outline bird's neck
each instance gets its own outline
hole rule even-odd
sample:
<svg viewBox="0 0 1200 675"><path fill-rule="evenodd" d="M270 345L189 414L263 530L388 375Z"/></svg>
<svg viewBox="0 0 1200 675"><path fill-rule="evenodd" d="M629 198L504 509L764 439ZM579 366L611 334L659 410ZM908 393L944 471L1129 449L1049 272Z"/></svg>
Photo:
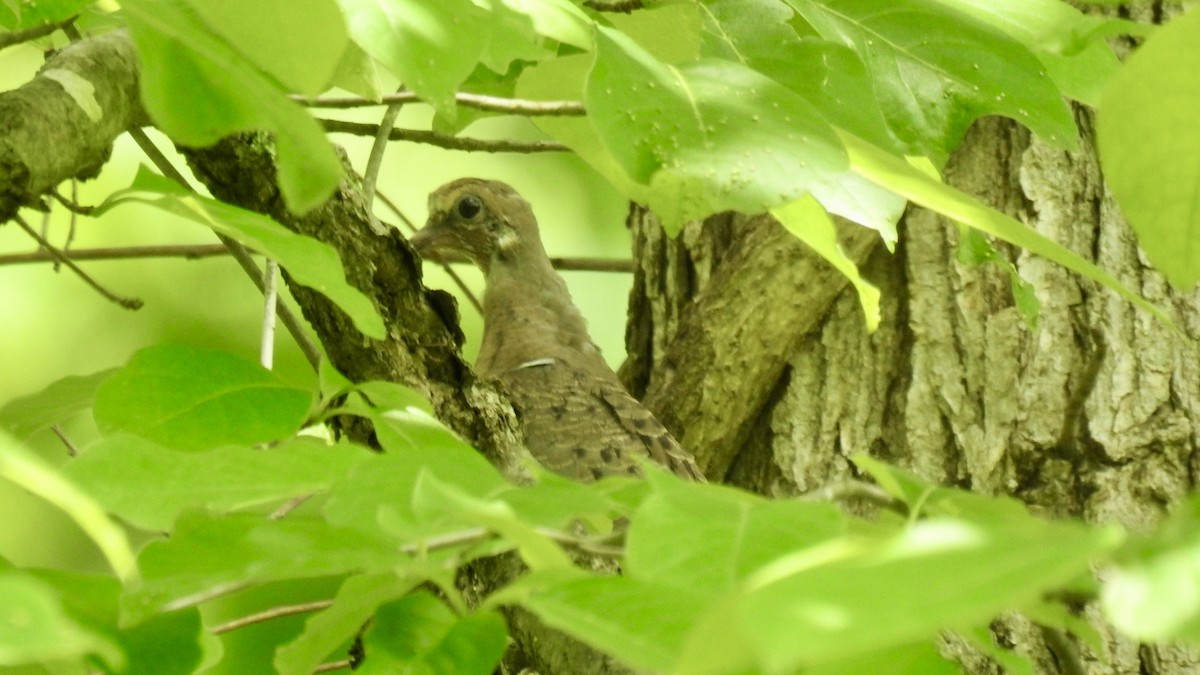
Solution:
<svg viewBox="0 0 1200 675"><path fill-rule="evenodd" d="M563 280L553 269L545 253L534 251L515 259L494 261L487 273L487 286L484 299L484 335L476 367L477 372L484 377L498 377L525 364L544 359L570 361L582 359L603 361L588 334L585 321L573 303Z"/></svg>

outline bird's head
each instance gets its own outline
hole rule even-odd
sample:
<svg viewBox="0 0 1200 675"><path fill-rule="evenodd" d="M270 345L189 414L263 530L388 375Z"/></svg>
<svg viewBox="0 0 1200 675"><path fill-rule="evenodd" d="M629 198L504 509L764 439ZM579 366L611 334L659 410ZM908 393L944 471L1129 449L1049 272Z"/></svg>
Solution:
<svg viewBox="0 0 1200 675"><path fill-rule="evenodd" d="M410 238L410 243L423 258L447 262L471 262L487 272L495 261L515 258L520 250L540 249L536 222L529 204L514 190L504 183L473 178L463 178L444 185L429 196L429 216L425 226Z"/></svg>

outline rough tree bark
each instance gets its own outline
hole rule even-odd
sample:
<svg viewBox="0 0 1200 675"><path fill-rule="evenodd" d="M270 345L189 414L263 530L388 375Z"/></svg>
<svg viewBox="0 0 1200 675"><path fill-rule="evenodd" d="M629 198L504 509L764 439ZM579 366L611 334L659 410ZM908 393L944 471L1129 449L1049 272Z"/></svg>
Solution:
<svg viewBox="0 0 1200 675"><path fill-rule="evenodd" d="M676 241L666 241L650 213L631 211L638 261L628 345L633 356L622 374L710 471L709 477L768 495L795 495L856 475L849 456L863 452L912 469L932 481L989 494L1012 494L1047 516L1073 516L1145 529L1193 487L1200 413L1200 373L1195 352L1164 325L1113 294L1044 259L998 244L1043 303L1038 327L1030 331L1015 308L1007 273L996 265L966 266L957 262L958 226L930 212L911 207L903 219L898 250L847 245L852 255L867 255L863 273L883 290L882 320L878 331L868 335L854 290L841 283L825 298L810 286L830 283L813 253L774 235L783 228L766 220L721 217L690 227ZM1079 110L1083 149L1069 153L1047 146L1008 120L988 119L976 124L945 170L947 180L1116 274L1128 286L1172 312L1191 339L1200 338L1200 292L1178 293L1149 267L1104 185L1096 157L1092 114ZM1074 645L1091 673L1183 673L1200 668L1200 655L1173 647L1139 645L1107 634L1105 664L1081 645ZM1000 641L1033 656L1043 673L1063 672L1040 629L1014 615L993 624ZM999 672L994 663L949 644L972 672ZM753 305L726 315L743 325L712 325L731 297ZM753 401L755 406L720 406L734 400ZM779 368L761 367L779 354ZM1094 620L1099 613L1090 605L1082 610Z"/></svg>

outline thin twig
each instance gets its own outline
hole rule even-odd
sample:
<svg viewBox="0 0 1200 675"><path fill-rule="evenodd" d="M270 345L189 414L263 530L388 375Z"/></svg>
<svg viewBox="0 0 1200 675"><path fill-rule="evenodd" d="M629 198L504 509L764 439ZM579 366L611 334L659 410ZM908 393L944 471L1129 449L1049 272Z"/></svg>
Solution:
<svg viewBox="0 0 1200 675"><path fill-rule="evenodd" d="M22 30L0 34L0 49L37 39L46 36L63 27L70 24L75 20L76 16L73 16L62 22L41 25Z"/></svg>
<svg viewBox="0 0 1200 675"><path fill-rule="evenodd" d="M469 528L464 530L430 538L421 542L401 546L399 552L411 555L480 542L494 538L496 534L485 528ZM623 548L603 545L604 539L596 540L582 537L566 532L545 527L536 527L536 532L562 545L571 547L587 553L608 557L619 557L625 554Z"/></svg>
<svg viewBox="0 0 1200 675"><path fill-rule="evenodd" d="M632 273L634 269L633 260L571 257L555 257L550 259L553 267L558 270L573 271L607 272L620 273Z"/></svg>
<svg viewBox="0 0 1200 675"><path fill-rule="evenodd" d="M322 600L307 603L275 607L268 610L229 621L214 627L210 631L214 636L255 624L278 618L322 610L332 606L333 600Z"/></svg>
<svg viewBox="0 0 1200 675"><path fill-rule="evenodd" d="M260 365L269 370L273 369L274 347L274 341L276 330L276 319L278 307L278 264L273 260L267 259L263 276L265 285L262 326L260 344Z"/></svg>
<svg viewBox="0 0 1200 675"><path fill-rule="evenodd" d="M198 259L219 256L228 256L230 251L222 244L204 244L202 245L166 245L80 249L73 249L67 257L76 261L93 261L172 257L179 257L187 259ZM0 266L22 264L51 262L57 259L43 249L36 252L0 255Z"/></svg>
<svg viewBox="0 0 1200 675"><path fill-rule="evenodd" d="M293 498L279 507L276 511L272 512L268 517L269 520L279 520L285 517L312 497L314 494L305 494Z"/></svg>
<svg viewBox="0 0 1200 675"><path fill-rule="evenodd" d="M459 93L455 95L456 103L463 106L491 112L508 113L529 116L582 116L587 113L582 103L575 101L536 101L504 98L478 94ZM306 106L316 108L343 109L416 102L422 101L414 92L405 91L383 96L379 101L356 97L333 97L310 99L296 95L290 98Z"/></svg>
<svg viewBox="0 0 1200 675"><path fill-rule="evenodd" d="M301 323L286 305L280 303L277 307L279 317L314 370L319 369L320 353L315 344L310 340ZM143 151L163 174L189 190L195 192L186 179L169 161L153 143L142 129L134 127L128 130L131 136ZM255 285L261 293L265 291L262 272L252 258L248 250L238 242L217 232L218 239L222 242Z"/></svg>
<svg viewBox="0 0 1200 675"><path fill-rule="evenodd" d="M448 275L478 312L482 315L483 311L482 304L457 273L453 271L448 263L441 263L441 267L445 270ZM381 192L376 195L407 227L410 232L414 232L418 229L414 224L398 207L388 196Z"/></svg>
<svg viewBox="0 0 1200 675"><path fill-rule="evenodd" d="M143 306L143 301L137 298L131 298L118 295L108 290L101 285L65 255L53 247L45 238L40 235L19 215L14 215L13 220L46 251L57 261L65 265L79 276L82 280L107 299L127 309L136 310Z"/></svg>
<svg viewBox="0 0 1200 675"><path fill-rule="evenodd" d="M346 659L337 661L325 663L318 666L312 671L315 674L331 672L339 670L352 669L354 663L353 659Z"/></svg>
<svg viewBox="0 0 1200 675"><path fill-rule="evenodd" d="M566 152L570 150L566 145L550 141L529 141L489 140L445 135L430 131L393 128L387 138L393 140L428 144L446 149L470 152L508 152L517 153ZM330 133L344 133L362 136L375 136L379 129L378 125L320 118L316 119Z"/></svg>
<svg viewBox="0 0 1200 675"><path fill-rule="evenodd" d="M582 4L590 8L601 12L630 13L634 10L644 8L642 0L619 0L613 1L603 0L585 0Z"/></svg>
<svg viewBox="0 0 1200 675"><path fill-rule="evenodd" d="M75 457L79 455L78 449L57 423L50 426L51 431L63 442L67 449L68 456Z"/></svg>
<svg viewBox="0 0 1200 675"><path fill-rule="evenodd" d="M380 222L374 211L374 202L378 177L390 132L394 127L396 119L405 103L397 102L388 106L382 118L369 154L367 165L363 177L363 194L370 225L373 231L378 235L386 235L386 229Z"/></svg>
<svg viewBox="0 0 1200 675"><path fill-rule="evenodd" d="M82 205L63 196L56 190L52 190L48 193L52 196L69 211L83 215L90 215L96 208L91 206Z"/></svg>

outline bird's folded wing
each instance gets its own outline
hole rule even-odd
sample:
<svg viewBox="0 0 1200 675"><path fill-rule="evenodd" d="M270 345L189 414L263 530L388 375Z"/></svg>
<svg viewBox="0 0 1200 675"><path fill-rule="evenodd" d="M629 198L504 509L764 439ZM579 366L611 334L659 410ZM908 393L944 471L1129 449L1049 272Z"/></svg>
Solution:
<svg viewBox="0 0 1200 675"><path fill-rule="evenodd" d="M704 483L705 478L691 455L681 447L657 418L643 405L617 384L596 379L598 393L621 425L636 438L642 442L647 452L653 460L670 469L679 476Z"/></svg>

